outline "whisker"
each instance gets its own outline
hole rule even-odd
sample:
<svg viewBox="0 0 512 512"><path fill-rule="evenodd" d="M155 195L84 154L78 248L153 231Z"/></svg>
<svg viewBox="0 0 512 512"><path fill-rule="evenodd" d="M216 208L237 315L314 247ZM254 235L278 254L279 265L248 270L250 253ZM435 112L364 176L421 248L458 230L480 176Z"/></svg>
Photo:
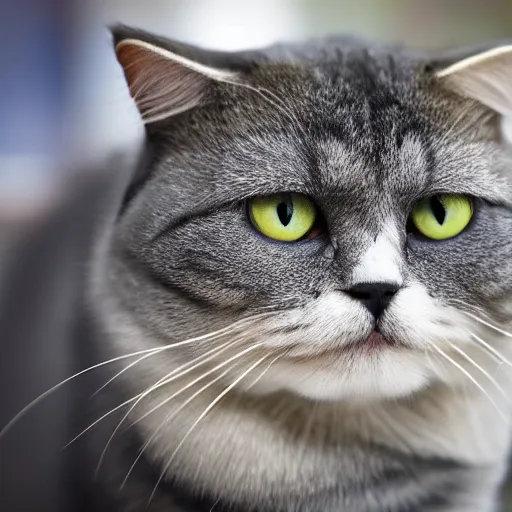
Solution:
<svg viewBox="0 0 512 512"><path fill-rule="evenodd" d="M33 400L13 417L0 431L0 439L25 415L49 395L74 379L94 370L110 364L126 359L149 353L157 353L177 347L203 340L208 339L237 328L239 324L244 325L258 319L274 315L274 312L266 312L239 320L228 326L213 332L186 340L184 341L150 349L146 349L123 355L101 362L80 371L51 387Z"/></svg>
<svg viewBox="0 0 512 512"><path fill-rule="evenodd" d="M467 354L459 347L454 344L449 342L453 349L458 352L462 356L476 368L491 381L506 400L510 403L510 399L504 391L501 386L492 375L477 363Z"/></svg>
<svg viewBox="0 0 512 512"><path fill-rule="evenodd" d="M462 409L468 418L469 425L473 433L475 439L481 439L481 433L479 436L479 431L481 431L481 421L478 421L476 413L477 409L473 407L470 401L469 392L467 386L460 386L460 400L464 402L462 405ZM454 391L459 391L458 389L454 389Z"/></svg>
<svg viewBox="0 0 512 512"><path fill-rule="evenodd" d="M154 407L149 411L132 423L131 426L135 425L180 394L184 391L188 389L198 382L234 360L238 359L242 356L251 351L263 345L263 343L259 343L246 349L213 368L185 386L175 393ZM164 383L167 384L167 381Z"/></svg>
<svg viewBox="0 0 512 512"><path fill-rule="evenodd" d="M512 338L512 333L509 332L501 328L500 328L489 322L480 318L473 314L468 312L462 312L466 315L469 316L484 325L504 335L504 336Z"/></svg>
<svg viewBox="0 0 512 512"><path fill-rule="evenodd" d="M69 446L76 441L83 435L89 431L100 422L104 419L124 406L135 401L137 401L128 412L121 422L127 417L140 401L143 398L153 390L157 389L160 385L164 385L163 381L168 378L173 374L182 370L188 366L197 363L197 361L214 352L217 352L211 357L215 357L220 349L230 344L234 344L234 342L226 342L226 343L209 351L190 362L188 362L169 373L157 381L153 386L124 402L120 405L106 413L73 438L70 442L67 443L65 447ZM205 360L195 366L197 367L209 360Z"/></svg>
<svg viewBox="0 0 512 512"><path fill-rule="evenodd" d="M256 93L283 114L291 121L293 126L301 132L307 139L308 135L296 115L288 106L285 101L276 94L266 88L260 87L255 87L246 83L226 81L224 82L226 83L252 91Z"/></svg>
<svg viewBox="0 0 512 512"><path fill-rule="evenodd" d="M468 316L478 322L504 335L504 336L512 338L512 333L509 332L491 323L490 322L479 317L473 313L466 311L462 309L459 309L460 312L467 316ZM485 314L483 311L481 312ZM470 305L465 304L468 306Z"/></svg>
<svg viewBox="0 0 512 512"><path fill-rule="evenodd" d="M269 371L271 367L274 363L285 355L286 354L280 354L269 363L268 365L258 377L247 387L243 390L246 392L248 391L258 383L265 374Z"/></svg>
<svg viewBox="0 0 512 512"><path fill-rule="evenodd" d="M104 389L111 383L120 376L134 366L140 362L148 357L155 355L154 353L150 353L145 355L138 359L134 362L130 363L127 367L124 368L110 379L91 396L93 397L100 393ZM217 335L205 340L198 340L201 341L210 342L222 336ZM174 347L179 345L177 344L172 346Z"/></svg>
<svg viewBox="0 0 512 512"><path fill-rule="evenodd" d="M484 347L496 356L501 362L506 364L512 367L512 363L504 356L497 350L484 340L475 334L469 331L468 331L471 337L481 345Z"/></svg>
<svg viewBox="0 0 512 512"><path fill-rule="evenodd" d="M26 406L11 419L0 431L0 439L9 431L16 422L48 396L72 380L86 373L99 368L108 364L111 364L121 360L130 358L144 353L157 351L159 349L148 349L146 350L139 351L132 353L123 355L97 364L81 371L67 378L44 392Z"/></svg>
<svg viewBox="0 0 512 512"><path fill-rule="evenodd" d="M469 394L467 387L463 386L461 392L461 403L463 399L464 401L462 406L466 414L470 428L473 434L474 440L479 440L486 435L481 432L482 423L481 419L479 420L477 412L477 408L473 407Z"/></svg>
<svg viewBox="0 0 512 512"><path fill-rule="evenodd" d="M172 463L177 453L186 440L200 422L226 394L230 391L246 376L260 364L270 356L270 353L261 358L252 365L240 376L231 384L220 393L208 406L201 414L190 428L177 446L170 458L167 462L162 471L149 498L148 503L149 504L154 496L155 493L167 470Z"/></svg>
<svg viewBox="0 0 512 512"><path fill-rule="evenodd" d="M460 299L454 298L452 298L447 301L449 305L453 305L450 303L454 303L462 305L473 311L477 311L488 317L487 313L486 313L482 307L475 305L473 305L467 302ZM464 312L463 309L462 312Z"/></svg>
<svg viewBox="0 0 512 512"><path fill-rule="evenodd" d="M211 351L215 352L211 357L198 363L196 362L197 360L192 361L193 365L187 368L187 369L176 374L176 372L191 364L191 361L170 372L165 376L160 379L155 384L139 395L139 396L130 408L121 419L109 438L100 456L96 469L96 475L97 475L101 466L107 451L113 439L123 424L138 404L147 396L156 390L182 377L205 363L236 344L239 340L225 343L220 348L218 347ZM204 357L205 354L197 359Z"/></svg>
<svg viewBox="0 0 512 512"><path fill-rule="evenodd" d="M127 405L135 400L143 394L141 392L140 394L127 400L104 414L85 429L81 431L81 432L65 445L63 449L67 448L75 442L83 435L89 431L93 428L99 423L106 418L123 407Z"/></svg>
<svg viewBox="0 0 512 512"><path fill-rule="evenodd" d="M431 346L443 357L459 370L486 396L489 401L494 407L498 413L501 418L508 424L508 418L502 412L498 406L482 385L465 369L458 363L454 360L438 347L435 345Z"/></svg>
<svg viewBox="0 0 512 512"><path fill-rule="evenodd" d="M221 498L219 498L212 506L209 512L213 512L213 511L220 502Z"/></svg>
<svg viewBox="0 0 512 512"><path fill-rule="evenodd" d="M175 410L168 414L162 421L158 428L153 433L143 446L140 451L121 484L120 489L123 488L130 476L133 470L147 448L167 423L186 407L191 401L208 388L220 380L234 368L237 363L234 364L214 379L209 382L192 395ZM141 420L146 416L183 392L193 384L205 377L207 375L203 375L200 379L196 379L192 384L181 389L142 417L132 424L133 425Z"/></svg>
<svg viewBox="0 0 512 512"><path fill-rule="evenodd" d="M299 130L306 139L306 142L308 139L308 135L306 131L296 115L280 97L273 93L269 90L265 88L260 88L256 91L263 97L271 104L277 108L294 124L295 128ZM278 102L277 104L264 95L266 94Z"/></svg>
<svg viewBox="0 0 512 512"><path fill-rule="evenodd" d="M472 107L468 106L462 110L460 114L454 119L449 128L441 139L438 144L442 147L443 143L448 140L452 137L457 134L457 129L459 134L463 132L467 127L467 119L466 121L466 125L461 125L461 123L471 111Z"/></svg>
<svg viewBox="0 0 512 512"><path fill-rule="evenodd" d="M512 362L511 362L497 350L474 333L468 330L468 333L481 347L486 349L502 363L512 366ZM463 309L458 309L459 312L494 330L511 338L512 334L496 326L490 322L482 319L477 315ZM460 304L472 310L478 311L481 314L487 318L490 318L488 314L480 307L468 303L462 300L453 298L448 301L451 302Z"/></svg>
<svg viewBox="0 0 512 512"><path fill-rule="evenodd" d="M486 347L482 345L475 340L473 339L472 339L469 341L473 341L473 345L480 349L480 350L488 356L496 363L498 368L503 364L503 361ZM467 331L470 337L471 339L472 335L470 331Z"/></svg>
<svg viewBox="0 0 512 512"><path fill-rule="evenodd" d="M297 128L306 136L304 129L295 114L289 109L284 100L274 93L267 89L262 87L256 87L249 84L233 80L224 79L222 82L239 88L254 92L260 96L277 110L284 114L296 129ZM161 105L157 107L151 107L152 104L158 103L158 100L164 98L165 94L161 93L156 93L144 96L144 92L149 88L147 83L142 84L134 83L132 88L134 91L133 95L137 102L145 105L146 114L150 116L154 112L156 113L162 109Z"/></svg>
<svg viewBox="0 0 512 512"><path fill-rule="evenodd" d="M128 365L111 378L97 390L92 394L91 399L93 398L106 388L110 384L124 373L145 359L156 354L153 351L152 353L146 354L136 360Z"/></svg>
<svg viewBox="0 0 512 512"><path fill-rule="evenodd" d="M134 362L130 364L119 372L108 381L91 396L93 397L99 393L112 382L117 378L134 366L143 360L155 354L151 353L143 356ZM203 336L208 336L207 338L199 337L194 338L191 340L187 340L184 342L177 343L172 345L174 347L180 346L184 344L188 344L192 341L207 341L209 342L225 334L225 328L218 331L211 333L211 336L205 335ZM227 328L233 327L233 331L243 326L245 322L245 318L242 324L234 326L237 322L236 322ZM259 315L256 315L246 320L254 321L255 317L259 318ZM267 306L270 308L274 306Z"/></svg>

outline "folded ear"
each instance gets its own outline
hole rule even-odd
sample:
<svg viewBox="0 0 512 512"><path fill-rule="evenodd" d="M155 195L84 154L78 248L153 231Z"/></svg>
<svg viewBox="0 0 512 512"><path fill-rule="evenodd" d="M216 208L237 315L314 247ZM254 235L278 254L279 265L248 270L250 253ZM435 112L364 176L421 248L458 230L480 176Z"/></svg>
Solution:
<svg viewBox="0 0 512 512"><path fill-rule="evenodd" d="M439 80L458 94L473 99L490 108L508 119L512 119L512 45L504 45L467 57L437 71L436 75Z"/></svg>
<svg viewBox="0 0 512 512"><path fill-rule="evenodd" d="M208 51L177 43L140 31L123 27L115 27L113 31L116 47L117 58L123 68L131 94L146 124L166 119L175 115L205 104L211 99L218 83L243 84L243 74L250 68L252 63L250 54Z"/></svg>
<svg viewBox="0 0 512 512"><path fill-rule="evenodd" d="M117 57L124 70L130 91L141 114L143 120L146 124L165 119L198 106L206 102L216 82L224 82L235 83L239 77L236 72L208 67L164 49L143 41L134 39L127 39L118 43L116 47Z"/></svg>

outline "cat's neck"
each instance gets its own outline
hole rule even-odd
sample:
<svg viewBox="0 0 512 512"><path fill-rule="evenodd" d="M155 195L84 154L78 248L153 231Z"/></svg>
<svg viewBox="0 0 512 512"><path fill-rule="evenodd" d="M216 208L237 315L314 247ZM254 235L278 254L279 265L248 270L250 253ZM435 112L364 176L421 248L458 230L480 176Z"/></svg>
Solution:
<svg viewBox="0 0 512 512"><path fill-rule="evenodd" d="M437 475L442 475L447 466L460 467L493 468L491 478L500 479L504 469L503 455L508 448L508 425L501 419L492 403L478 390L468 389L464 392L445 389L426 390L414 400L359 404L313 403L284 394L255 398L231 396L221 402L191 431L192 425L217 395L217 390L209 389L185 414L178 414L163 428L165 434L157 437L147 450L147 458L170 477L178 473L187 480L199 482L213 493L234 495L251 488L265 488L277 482L290 492L300 483L321 479L327 488L336 486L363 446L369 458L360 461L363 465L375 458L383 467L411 458L428 473L431 469ZM160 427L169 411L162 415L148 416L138 425L145 438ZM495 405L506 407L494 394ZM208 467L202 463L208 459Z"/></svg>

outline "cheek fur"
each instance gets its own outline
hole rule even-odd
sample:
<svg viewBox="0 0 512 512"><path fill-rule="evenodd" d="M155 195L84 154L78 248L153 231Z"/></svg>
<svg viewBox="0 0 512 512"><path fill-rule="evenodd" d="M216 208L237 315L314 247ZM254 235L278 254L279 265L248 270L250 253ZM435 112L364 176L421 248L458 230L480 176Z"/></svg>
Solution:
<svg viewBox="0 0 512 512"><path fill-rule="evenodd" d="M284 389L315 400L370 399L405 396L425 386L433 377L431 369L426 365L423 350L412 350L408 347L399 347L375 353L370 351L348 352L344 349L368 336L373 331L373 320L364 307L340 293L331 292L309 303L306 307L281 314L266 324L265 331L260 332L259 337L268 349L285 349L285 354L253 389L254 393L267 393Z"/></svg>
<svg viewBox="0 0 512 512"><path fill-rule="evenodd" d="M468 337L466 326L467 320L455 310L441 303L430 296L425 286L417 282L411 282L396 295L390 306L386 311L381 322L381 328L385 335L398 342L415 349L422 350L427 349L432 343L442 343L447 339L454 341L462 341Z"/></svg>
<svg viewBox="0 0 512 512"><path fill-rule="evenodd" d="M270 348L286 348L294 356L312 357L319 353L340 348L369 335L372 329L372 324L370 316L364 307L336 292L332 292L322 295L317 299L312 300L302 308L294 309L280 314L266 324L265 330L266 334L264 343Z"/></svg>

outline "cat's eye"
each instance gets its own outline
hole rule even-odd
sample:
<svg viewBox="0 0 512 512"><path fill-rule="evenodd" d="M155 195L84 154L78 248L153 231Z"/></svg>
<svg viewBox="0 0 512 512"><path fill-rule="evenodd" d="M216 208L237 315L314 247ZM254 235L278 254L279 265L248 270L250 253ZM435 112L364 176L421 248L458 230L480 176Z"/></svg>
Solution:
<svg viewBox="0 0 512 512"><path fill-rule="evenodd" d="M248 204L248 211L251 222L260 232L270 238L285 242L292 242L297 241L311 234L317 218L317 211L313 202L307 197L303 195L294 193L288 193L251 199Z"/></svg>
<svg viewBox="0 0 512 512"><path fill-rule="evenodd" d="M442 240L451 238L462 232L468 225L473 215L473 202L469 197L462 195L457 195L443 194L434 196L421 200L414 208L411 215L411 220L417 230L426 237L436 240Z"/></svg>

